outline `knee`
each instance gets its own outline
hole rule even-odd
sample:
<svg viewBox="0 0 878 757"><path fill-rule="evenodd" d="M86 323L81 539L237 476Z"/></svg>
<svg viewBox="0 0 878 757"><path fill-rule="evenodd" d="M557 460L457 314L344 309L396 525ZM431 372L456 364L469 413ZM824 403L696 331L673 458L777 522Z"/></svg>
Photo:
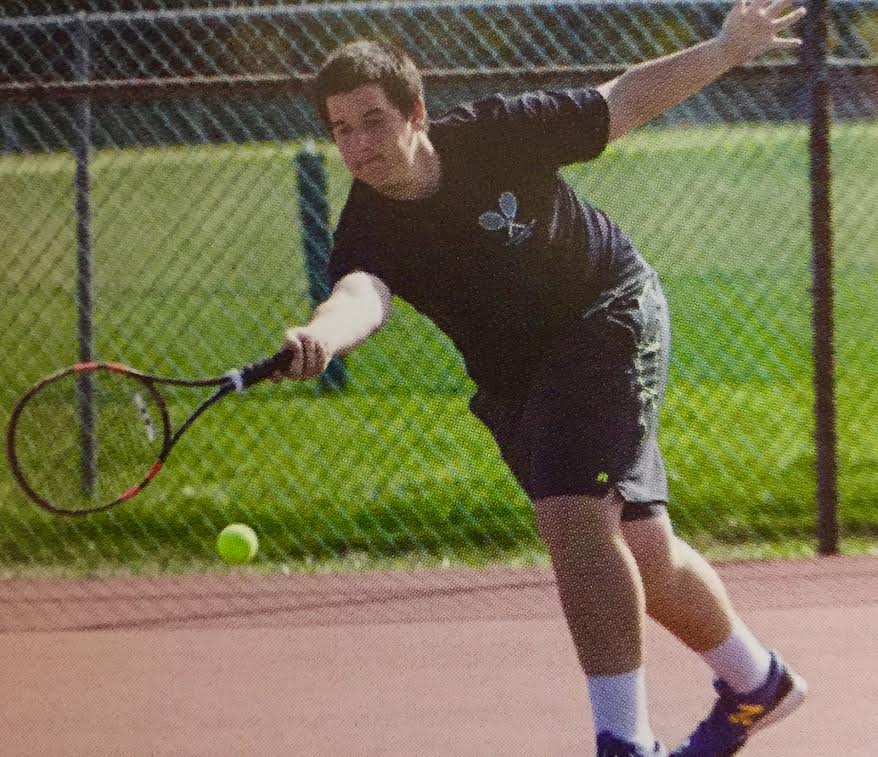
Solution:
<svg viewBox="0 0 878 757"><path fill-rule="evenodd" d="M603 547L621 536L621 519L622 501L612 494L602 498L587 496L558 496L536 500L533 504L537 529L540 536L552 553L574 547L585 555L600 553Z"/></svg>

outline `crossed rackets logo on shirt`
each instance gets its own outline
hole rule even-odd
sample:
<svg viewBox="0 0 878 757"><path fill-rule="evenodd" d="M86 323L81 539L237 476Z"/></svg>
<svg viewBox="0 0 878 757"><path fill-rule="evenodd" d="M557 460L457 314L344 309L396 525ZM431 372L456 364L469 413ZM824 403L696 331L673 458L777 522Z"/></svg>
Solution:
<svg viewBox="0 0 878 757"><path fill-rule="evenodd" d="M518 211L518 200L512 192L506 191L499 196L499 211L487 211L479 216L479 226L489 231L501 231L506 230L507 234L506 246L518 246L532 236L537 221L533 220L528 224L518 223L514 220Z"/></svg>

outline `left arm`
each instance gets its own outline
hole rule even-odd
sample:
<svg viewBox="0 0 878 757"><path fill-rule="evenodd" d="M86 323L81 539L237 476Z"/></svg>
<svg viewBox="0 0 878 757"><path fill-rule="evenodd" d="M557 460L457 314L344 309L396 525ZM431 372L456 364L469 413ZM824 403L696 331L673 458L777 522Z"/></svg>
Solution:
<svg viewBox="0 0 878 757"><path fill-rule="evenodd" d="M771 50L799 47L801 39L779 37L779 33L801 19L807 13L804 8L785 14L793 0L737 0L716 37L676 53L634 66L623 74L597 88L607 102L609 111L609 140L616 139L667 111L719 78L733 67L743 64Z"/></svg>

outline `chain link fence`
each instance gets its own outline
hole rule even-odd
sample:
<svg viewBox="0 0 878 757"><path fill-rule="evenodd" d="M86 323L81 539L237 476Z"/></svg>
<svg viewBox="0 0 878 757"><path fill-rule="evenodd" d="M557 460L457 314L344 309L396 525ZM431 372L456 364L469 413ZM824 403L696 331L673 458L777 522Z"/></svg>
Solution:
<svg viewBox="0 0 878 757"><path fill-rule="evenodd" d="M9 96L0 103L0 230L3 260L1 421L6 425L14 400L31 382L77 359L77 226L74 155L82 124L88 122L95 356L164 375L211 376L278 348L285 327L306 320L313 305L304 255L301 156L313 141L325 167L331 229L350 185L340 159L301 93L242 94L244 83L305 77L340 43L363 36L391 40L408 50L425 72L431 113L482 93L603 81L628 66L704 40L719 30L728 2L340 2L290 4L120 2L5 3L0 21L0 85ZM472 387L449 340L401 302L389 327L346 360L344 389L315 384L270 386L216 408L188 434L159 480L136 501L108 513L74 521L48 516L23 500L5 469L0 480L0 573L25 576L204 570L216 564L212 543L223 524L242 519L258 531L263 546L254 569L278 570L543 559L528 504L506 470L488 434L466 411ZM627 228L665 282L674 321L674 359L662 430L677 529L700 544L812 539L815 519L811 326L807 83L794 55L781 54L735 71L646 128L612 145L597 162L564 170L576 190ZM835 120L833 137L841 519L845 535L874 536L878 480L877 313L878 236L872 218L878 197L878 2L833 3L829 37ZM68 85L107 82L128 94L88 102L23 96L26 88ZM175 421L183 420L196 400L184 389L172 400ZM137 93L177 85L174 97Z"/></svg>

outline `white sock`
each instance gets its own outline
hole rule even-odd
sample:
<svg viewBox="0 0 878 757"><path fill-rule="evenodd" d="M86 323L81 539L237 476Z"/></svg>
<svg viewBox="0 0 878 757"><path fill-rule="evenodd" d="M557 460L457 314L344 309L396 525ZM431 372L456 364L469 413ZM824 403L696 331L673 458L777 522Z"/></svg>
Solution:
<svg viewBox="0 0 878 757"><path fill-rule="evenodd" d="M750 692L762 686L768 678L771 661L770 653L745 625L739 621L735 623L731 634L725 642L701 655L718 677L724 681L736 692L741 694Z"/></svg>
<svg viewBox="0 0 878 757"><path fill-rule="evenodd" d="M606 676L587 676L596 734L608 732L619 738L642 747L651 753L655 740L649 721L647 706L646 688L644 668L642 667L634 671L618 675Z"/></svg>

